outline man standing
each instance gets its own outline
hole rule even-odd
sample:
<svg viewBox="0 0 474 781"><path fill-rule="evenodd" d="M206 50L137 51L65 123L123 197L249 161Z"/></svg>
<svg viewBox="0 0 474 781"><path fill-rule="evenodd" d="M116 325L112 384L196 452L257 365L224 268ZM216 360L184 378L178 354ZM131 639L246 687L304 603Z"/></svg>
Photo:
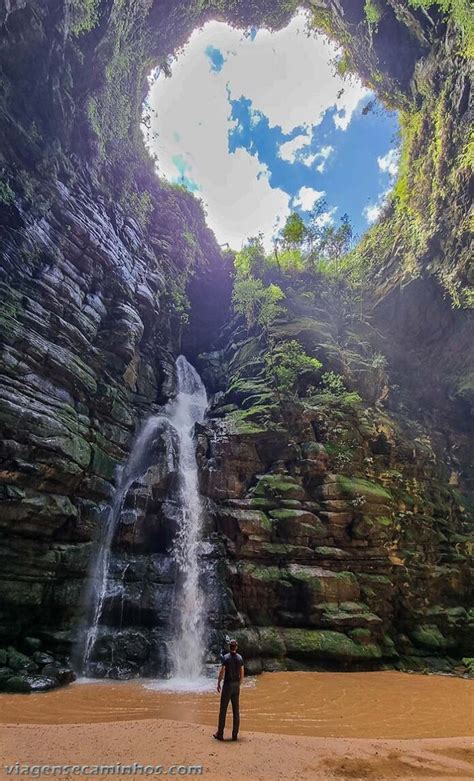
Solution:
<svg viewBox="0 0 474 781"><path fill-rule="evenodd" d="M242 656L237 653L238 645L236 639L231 639L229 645L229 652L223 658L221 667L219 673L217 685L217 692L221 694L218 728L217 732L212 736L218 740L223 740L227 709L230 700L232 704L233 719L232 739L237 741L240 721L239 705L240 689L241 682L244 676L244 669ZM222 679L224 681L221 692Z"/></svg>

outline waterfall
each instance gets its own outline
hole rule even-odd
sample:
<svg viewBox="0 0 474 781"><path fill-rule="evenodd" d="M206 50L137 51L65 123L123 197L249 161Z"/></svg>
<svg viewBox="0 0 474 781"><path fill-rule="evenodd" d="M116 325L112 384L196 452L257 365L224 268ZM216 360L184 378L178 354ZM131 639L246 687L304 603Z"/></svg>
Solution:
<svg viewBox="0 0 474 781"><path fill-rule="evenodd" d="M206 618L206 598L200 582L201 570L199 552L204 514L198 481L198 471L193 433L195 424L203 420L207 404L206 390L198 374L184 357L180 356L177 361L178 393L171 410L170 421L178 434L179 446L179 496L181 507L181 514L178 531L174 545L174 556L178 566L179 579L174 609L175 623L173 627L172 658L175 676L180 679L193 680L200 676L203 665Z"/></svg>
<svg viewBox="0 0 474 781"><path fill-rule="evenodd" d="M170 646L174 676L181 680L195 680L201 675L205 648L206 615L207 611L205 594L200 581L200 546L204 513L199 491L197 462L193 436L195 423L203 421L207 404L206 390L199 375L182 355L176 361L177 377L177 397L167 404L160 415L152 416L146 420L135 439L128 461L119 473L115 497L106 521L103 526L96 556L92 566L87 602L90 610L90 619L83 646L82 657L82 669L87 673L98 636L107 590L111 549L127 494L132 485L150 467L150 451L157 434L164 429L172 428L178 444L179 496L180 516L172 553L178 571L172 615L172 639Z"/></svg>
<svg viewBox="0 0 474 781"><path fill-rule="evenodd" d="M91 568L90 582L87 594L87 602L90 612L90 619L84 642L82 669L87 672L92 652L96 642L106 594L110 560L111 547L120 518L124 502L127 494L134 481L143 474L147 467L147 458L152 442L158 430L169 423L165 415L157 415L147 419L136 437L128 460L124 467L119 471L116 491L113 503L106 521L103 525L97 547L97 552Z"/></svg>

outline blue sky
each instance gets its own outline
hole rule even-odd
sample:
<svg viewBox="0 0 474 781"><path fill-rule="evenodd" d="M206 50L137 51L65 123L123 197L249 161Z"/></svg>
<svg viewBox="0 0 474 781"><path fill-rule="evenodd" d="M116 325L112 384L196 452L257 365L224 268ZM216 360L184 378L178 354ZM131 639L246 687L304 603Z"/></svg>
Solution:
<svg viewBox="0 0 474 781"><path fill-rule="evenodd" d="M375 109L364 114L363 109L374 98L357 79L343 80L335 73L334 62L339 52L323 35L305 35L305 16L299 13L285 30L274 33L254 29L249 36L218 22L211 22L193 35L172 66L170 79L161 76L152 84L147 103L152 118L146 141L157 157L159 174L173 181L183 183L203 201L218 241L238 249L248 237L262 231L268 248L290 211L296 210L304 217L316 202L323 198L327 204L322 220L335 223L347 212L359 236L378 217L383 201L396 178L398 118L376 103Z"/></svg>

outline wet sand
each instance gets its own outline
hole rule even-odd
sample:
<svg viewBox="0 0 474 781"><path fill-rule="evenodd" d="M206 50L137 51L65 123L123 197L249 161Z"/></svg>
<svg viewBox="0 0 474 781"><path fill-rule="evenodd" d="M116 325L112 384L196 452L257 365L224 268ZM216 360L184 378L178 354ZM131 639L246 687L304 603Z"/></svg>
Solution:
<svg viewBox="0 0 474 781"><path fill-rule="evenodd" d="M1 765L19 762L34 764L121 764L203 765L203 778L216 781L226 778L249 781L294 778L318 781L325 779L474 779L474 760L472 749L474 682L446 677L379 673L291 673L265 674L242 690L242 740L219 743L212 739L219 698L214 693L171 693L144 688L143 682L79 684L49 693L34 695L0 695L0 735ZM1 768L1 777L10 777Z"/></svg>

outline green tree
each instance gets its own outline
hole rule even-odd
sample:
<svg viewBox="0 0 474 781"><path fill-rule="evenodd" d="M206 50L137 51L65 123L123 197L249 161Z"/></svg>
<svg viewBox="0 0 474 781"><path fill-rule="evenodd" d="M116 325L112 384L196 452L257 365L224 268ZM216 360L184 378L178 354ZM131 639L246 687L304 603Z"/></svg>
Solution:
<svg viewBox="0 0 474 781"><path fill-rule="evenodd" d="M251 276L246 276L238 273L234 286L232 299L234 311L244 316L249 329L258 323L266 331L282 310L279 302L285 298L284 293L278 285L272 284L265 286L262 281Z"/></svg>
<svg viewBox="0 0 474 781"><path fill-rule="evenodd" d="M236 256L235 261L235 267L238 273L245 275L249 275L261 279L264 275L268 267L268 264L263 243L263 234L259 234L258 236L249 238L246 245L243 248Z"/></svg>
<svg viewBox="0 0 474 781"><path fill-rule="evenodd" d="M319 260L339 261L351 248L354 236L352 226L347 214L343 215L337 227L331 223L327 223L324 216L327 211L327 205L325 201L319 201L310 214L307 226L307 257L309 266L314 265Z"/></svg>
<svg viewBox="0 0 474 781"><path fill-rule="evenodd" d="M327 202L320 199L310 213L306 222L295 212L290 214L280 235L279 242L283 248L283 252L278 256L280 270L289 271L297 271L305 269L315 270L321 261L327 261L336 265L341 258L350 250L353 242L353 230L348 215L344 214L337 226L327 222Z"/></svg>
<svg viewBox="0 0 474 781"><path fill-rule="evenodd" d="M294 212L289 215L281 234L284 246L290 249L301 248L307 236L307 230L304 221L298 213Z"/></svg>

